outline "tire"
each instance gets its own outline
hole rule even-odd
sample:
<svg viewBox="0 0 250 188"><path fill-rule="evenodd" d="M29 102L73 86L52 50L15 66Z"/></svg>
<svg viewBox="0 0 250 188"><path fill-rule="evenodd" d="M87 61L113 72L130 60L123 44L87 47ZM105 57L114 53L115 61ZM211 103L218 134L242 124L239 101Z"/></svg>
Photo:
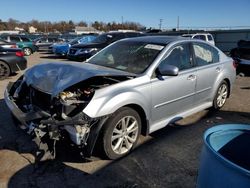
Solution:
<svg viewBox="0 0 250 188"><path fill-rule="evenodd" d="M117 111L108 119L103 128L103 133L101 138L100 139L102 143L101 144L102 149L106 157L110 159L116 159L121 157L129 153L136 145L138 141L141 131L141 120L139 114L134 110L128 107L123 107Z"/></svg>
<svg viewBox="0 0 250 188"><path fill-rule="evenodd" d="M213 108L214 110L218 110L223 107L226 102L229 92L229 88L228 85L226 81L223 81L219 86L216 92L216 93L215 97L213 101Z"/></svg>
<svg viewBox="0 0 250 188"><path fill-rule="evenodd" d="M32 50L30 48L26 47L24 49L23 47L23 51L25 55L26 56L30 56L32 54Z"/></svg>
<svg viewBox="0 0 250 188"><path fill-rule="evenodd" d="M10 66L9 68L8 64L2 61L0 61L0 80L2 80L9 76L11 73Z"/></svg>

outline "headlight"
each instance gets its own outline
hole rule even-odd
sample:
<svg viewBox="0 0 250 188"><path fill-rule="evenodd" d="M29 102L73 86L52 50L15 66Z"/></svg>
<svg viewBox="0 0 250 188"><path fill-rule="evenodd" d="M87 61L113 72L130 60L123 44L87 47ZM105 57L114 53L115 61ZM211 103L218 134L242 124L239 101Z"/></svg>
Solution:
<svg viewBox="0 0 250 188"><path fill-rule="evenodd" d="M94 51L97 51L97 48L90 48L88 49L81 49L79 53L82 54L86 54L90 53Z"/></svg>

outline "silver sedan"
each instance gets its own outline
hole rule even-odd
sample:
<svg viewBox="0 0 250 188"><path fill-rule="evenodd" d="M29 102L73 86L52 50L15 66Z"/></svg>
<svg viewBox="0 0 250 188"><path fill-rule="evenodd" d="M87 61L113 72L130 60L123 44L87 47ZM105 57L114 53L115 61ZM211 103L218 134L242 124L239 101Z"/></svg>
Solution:
<svg viewBox="0 0 250 188"><path fill-rule="evenodd" d="M110 45L92 57L84 63L45 63L37 65L28 70L18 81L8 86L5 93L5 101L15 117L26 131L31 134L35 132L35 136L41 140L47 136L51 140L61 140L61 132L66 132L74 143L85 148L85 156L91 156L94 146L98 146L108 158L115 159L129 153L136 145L140 134L147 135L185 117L207 108L220 109L225 103L231 92L232 86L235 80L236 74L234 61L214 46L199 40L192 40L180 37L156 36L148 36L121 40Z"/></svg>

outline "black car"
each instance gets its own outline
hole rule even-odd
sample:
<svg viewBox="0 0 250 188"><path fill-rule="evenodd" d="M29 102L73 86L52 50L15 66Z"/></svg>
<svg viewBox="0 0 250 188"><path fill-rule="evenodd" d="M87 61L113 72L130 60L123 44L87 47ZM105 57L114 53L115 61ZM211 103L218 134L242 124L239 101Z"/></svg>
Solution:
<svg viewBox="0 0 250 188"><path fill-rule="evenodd" d="M230 54L233 59L238 63L237 70L236 70L238 74L242 75L242 76L246 75L250 75L250 41L241 40L237 43L237 47L231 50Z"/></svg>
<svg viewBox="0 0 250 188"><path fill-rule="evenodd" d="M1 80L7 77L12 73L13 73L17 71L26 69L27 65L27 61L25 57L24 59L24 54L22 50L23 49L15 48L4 48L0 46L0 80Z"/></svg>
<svg viewBox="0 0 250 188"><path fill-rule="evenodd" d="M121 39L126 38L137 37L142 36L144 35L139 32L108 32L110 33L105 33L100 35L90 43L86 44L77 44L72 46L69 50L68 55L67 53L67 58L71 60L82 61L84 61L89 58L100 50L112 43L116 41Z"/></svg>

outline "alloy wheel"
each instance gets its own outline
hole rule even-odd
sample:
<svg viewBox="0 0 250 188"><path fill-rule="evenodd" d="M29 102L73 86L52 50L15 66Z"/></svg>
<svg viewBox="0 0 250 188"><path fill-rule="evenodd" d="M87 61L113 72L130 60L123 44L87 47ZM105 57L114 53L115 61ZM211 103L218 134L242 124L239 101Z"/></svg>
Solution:
<svg viewBox="0 0 250 188"><path fill-rule="evenodd" d="M0 61L0 79L3 79L9 76L10 74L10 70L9 66L5 63Z"/></svg>
<svg viewBox="0 0 250 188"><path fill-rule="evenodd" d="M32 53L31 49L29 48L24 48L23 51L26 56L30 56Z"/></svg>
<svg viewBox="0 0 250 188"><path fill-rule="evenodd" d="M115 153L120 155L125 153L129 151L133 146L137 139L138 135L139 126L137 121L135 117L131 116L125 116L115 125L111 138L111 145L112 149Z"/></svg>
<svg viewBox="0 0 250 188"><path fill-rule="evenodd" d="M228 89L226 84L222 84L219 88L218 90L217 101L216 99L217 105L218 107L222 107L225 103L228 95Z"/></svg>

